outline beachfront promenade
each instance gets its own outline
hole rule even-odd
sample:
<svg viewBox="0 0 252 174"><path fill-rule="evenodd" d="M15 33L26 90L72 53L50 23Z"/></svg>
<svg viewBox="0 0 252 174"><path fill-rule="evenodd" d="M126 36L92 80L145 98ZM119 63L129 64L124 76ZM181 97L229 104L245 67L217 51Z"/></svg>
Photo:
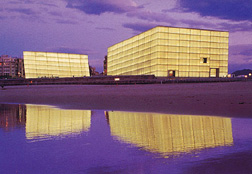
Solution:
<svg viewBox="0 0 252 174"><path fill-rule="evenodd" d="M78 85L108 85L129 84L155 84L176 83L197 83L218 82L224 82L245 81L252 80L252 79L240 78L177 78L159 77L157 78L153 75L139 75L137 76L102 76L82 77L60 78L44 78L22 79L0 79L0 86L4 87L5 86L29 85L69 85L73 84Z"/></svg>

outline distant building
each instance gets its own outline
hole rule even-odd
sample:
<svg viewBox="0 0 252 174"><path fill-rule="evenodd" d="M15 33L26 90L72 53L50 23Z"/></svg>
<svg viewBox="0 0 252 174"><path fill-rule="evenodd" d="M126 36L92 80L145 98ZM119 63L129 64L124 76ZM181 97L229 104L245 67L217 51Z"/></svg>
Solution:
<svg viewBox="0 0 252 174"><path fill-rule="evenodd" d="M158 26L154 28L128 39L118 43L108 48L107 69L107 75L153 75L161 77L226 77L228 73L228 49L229 33L223 31L205 30L199 29L181 28Z"/></svg>
<svg viewBox="0 0 252 174"><path fill-rule="evenodd" d="M7 55L4 55L0 56L0 77L11 78L15 78L24 77L25 74L24 69L24 63L22 58L11 57Z"/></svg>
<svg viewBox="0 0 252 174"><path fill-rule="evenodd" d="M77 77L90 76L89 72L88 59L88 55L76 54L61 53L45 52L39 52L25 51L23 52L24 60L24 65L26 74L25 77L28 78L54 77Z"/></svg>
<svg viewBox="0 0 252 174"><path fill-rule="evenodd" d="M251 79L252 75L252 70L250 69L245 69L241 70L238 70L232 73L233 74L238 77L250 77Z"/></svg>
<svg viewBox="0 0 252 174"><path fill-rule="evenodd" d="M104 58L103 65L103 70L104 68L103 72L103 75L107 75L107 54Z"/></svg>
<svg viewBox="0 0 252 174"><path fill-rule="evenodd" d="M16 61L17 65L16 63L17 67L17 76L20 77L24 78L25 76L24 63L24 59L22 58L17 58Z"/></svg>
<svg viewBox="0 0 252 174"><path fill-rule="evenodd" d="M97 72L95 67L89 66L90 76L95 76L99 75L99 72Z"/></svg>

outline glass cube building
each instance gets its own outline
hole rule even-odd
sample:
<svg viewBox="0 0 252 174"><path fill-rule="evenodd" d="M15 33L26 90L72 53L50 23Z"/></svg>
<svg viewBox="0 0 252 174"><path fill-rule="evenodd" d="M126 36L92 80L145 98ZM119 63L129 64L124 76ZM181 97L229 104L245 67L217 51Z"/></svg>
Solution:
<svg viewBox="0 0 252 174"><path fill-rule="evenodd" d="M154 75L158 77L226 77L228 73L228 49L229 33L225 31L206 30L185 28L179 28L159 26L128 39L114 45L108 48L107 69L107 75Z"/></svg>
<svg viewBox="0 0 252 174"><path fill-rule="evenodd" d="M89 69L88 59L88 55L74 54L62 53L44 52L40 52L24 51L23 53L25 72L25 77L28 78L54 77L77 77L90 76Z"/></svg>

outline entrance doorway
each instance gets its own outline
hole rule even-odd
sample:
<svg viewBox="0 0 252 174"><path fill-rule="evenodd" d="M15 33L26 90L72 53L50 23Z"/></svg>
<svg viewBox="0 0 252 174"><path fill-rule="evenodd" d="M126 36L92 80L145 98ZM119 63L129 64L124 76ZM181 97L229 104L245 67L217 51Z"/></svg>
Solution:
<svg viewBox="0 0 252 174"><path fill-rule="evenodd" d="M219 68L210 68L210 77L217 77L218 79L219 75Z"/></svg>
<svg viewBox="0 0 252 174"><path fill-rule="evenodd" d="M168 70L168 77L175 77L175 72L177 71L172 70Z"/></svg>

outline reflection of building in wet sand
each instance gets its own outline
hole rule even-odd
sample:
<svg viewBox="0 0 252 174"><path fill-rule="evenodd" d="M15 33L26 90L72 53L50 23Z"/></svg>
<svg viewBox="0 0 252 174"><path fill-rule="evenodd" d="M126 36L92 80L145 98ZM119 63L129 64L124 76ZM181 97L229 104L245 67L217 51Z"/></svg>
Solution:
<svg viewBox="0 0 252 174"><path fill-rule="evenodd" d="M26 122L26 106L22 105L13 105L1 104L0 107L0 128L4 128L5 130L9 130L9 128L13 128L17 126L24 126Z"/></svg>
<svg viewBox="0 0 252 174"><path fill-rule="evenodd" d="M27 112L26 131L26 135L27 139L41 138L51 138L49 137L54 136L69 135L79 133L83 131L88 131L90 127L91 121L91 111L89 110L66 110L54 108L47 106L46 106L27 105Z"/></svg>
<svg viewBox="0 0 252 174"><path fill-rule="evenodd" d="M191 150L195 150L205 148L220 146L227 146L233 144L232 130L231 119L227 118L203 116L187 116L158 114L146 113L117 112L116 112L110 112L106 115L108 117L112 135L118 137L120 140L128 142L137 146L143 147L148 150L152 152L156 152L164 154L166 153L187 152Z"/></svg>

